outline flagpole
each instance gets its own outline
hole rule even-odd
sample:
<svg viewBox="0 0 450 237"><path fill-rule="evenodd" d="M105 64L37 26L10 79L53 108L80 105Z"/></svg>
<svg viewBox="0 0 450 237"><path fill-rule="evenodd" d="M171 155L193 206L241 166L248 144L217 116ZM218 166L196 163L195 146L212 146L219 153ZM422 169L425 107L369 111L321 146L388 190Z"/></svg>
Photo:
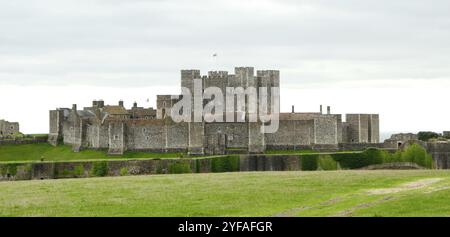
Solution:
<svg viewBox="0 0 450 237"><path fill-rule="evenodd" d="M216 71L219 71L218 66L218 60L217 59L218 55L219 54L215 53L211 56L213 56L213 60L215 65L214 64Z"/></svg>

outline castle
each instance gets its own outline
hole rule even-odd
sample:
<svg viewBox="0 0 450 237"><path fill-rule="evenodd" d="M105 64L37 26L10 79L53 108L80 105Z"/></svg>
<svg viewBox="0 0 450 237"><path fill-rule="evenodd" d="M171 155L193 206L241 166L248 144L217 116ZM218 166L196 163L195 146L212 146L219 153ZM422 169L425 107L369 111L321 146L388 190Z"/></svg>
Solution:
<svg viewBox="0 0 450 237"><path fill-rule="evenodd" d="M17 122L9 122L2 119L1 121L0 119L0 138L9 137L11 137L19 133L20 133L19 128L19 123Z"/></svg>
<svg viewBox="0 0 450 237"><path fill-rule="evenodd" d="M279 127L276 133L260 133L261 122L250 122L246 120L242 122L183 122L175 123L172 119L169 111L178 100L170 95L157 95L157 109L140 107L135 103L129 110L124 107L123 101L119 101L118 105L105 105L103 101L93 101L91 106L78 110L76 103L70 108L60 108L50 111L50 120L49 143L56 145L60 143L71 145L76 152L82 149L107 149L109 154L123 154L126 150L153 151L163 152L172 151L185 151L191 154L223 154L229 150L241 150L251 153L261 153L268 149L284 149L335 148L342 144L366 144L379 143L379 114L347 114L345 123L341 114L332 114L329 105L325 114L320 106L320 112L304 113L296 113L293 108L290 113L279 113ZM255 75L253 67L236 67L233 75L225 71L210 71L207 76L202 76L199 70L181 70L181 87L194 89L194 79L200 79L204 87L217 87L225 91L225 87L280 87L280 73L276 70L258 70ZM202 97L203 103L208 101Z"/></svg>

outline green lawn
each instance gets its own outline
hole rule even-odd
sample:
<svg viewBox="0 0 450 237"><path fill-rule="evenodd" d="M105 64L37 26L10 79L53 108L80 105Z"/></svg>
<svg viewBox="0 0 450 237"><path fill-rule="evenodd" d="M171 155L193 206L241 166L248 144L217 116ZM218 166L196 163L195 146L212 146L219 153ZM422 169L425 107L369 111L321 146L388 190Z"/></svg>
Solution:
<svg viewBox="0 0 450 237"><path fill-rule="evenodd" d="M55 180L0 182L0 216L450 216L450 171L421 170L419 171L326 171L304 172L262 172L194 174L138 176Z"/></svg>
<svg viewBox="0 0 450 237"><path fill-rule="evenodd" d="M108 156L106 151L98 150L83 150L80 152L76 153L72 151L70 146L62 145L55 147L45 143L39 143L35 144L15 145L0 145L0 162L13 161L40 161L42 158L46 161L66 161L83 160L106 159L129 158L172 158L179 157L186 154L176 153L159 153L137 152L126 151L124 155L118 156Z"/></svg>

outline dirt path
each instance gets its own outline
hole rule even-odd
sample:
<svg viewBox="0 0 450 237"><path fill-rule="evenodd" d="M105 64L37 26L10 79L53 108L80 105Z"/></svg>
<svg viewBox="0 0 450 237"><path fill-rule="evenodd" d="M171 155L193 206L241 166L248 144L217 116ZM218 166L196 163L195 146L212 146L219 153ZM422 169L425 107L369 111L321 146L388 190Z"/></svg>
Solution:
<svg viewBox="0 0 450 237"><path fill-rule="evenodd" d="M430 178L426 179L423 179L412 182L407 183L400 185L401 186L391 188L375 189L368 190L368 194L374 195L385 194L391 194L406 191L418 189L426 187L432 184L440 181L444 179L442 178Z"/></svg>
<svg viewBox="0 0 450 237"><path fill-rule="evenodd" d="M344 210L332 215L329 216L332 217L347 217L352 216L355 211L361 209L371 207L382 203L387 201L395 199L395 197L391 196L386 196L381 199L374 201L360 204L345 210Z"/></svg>

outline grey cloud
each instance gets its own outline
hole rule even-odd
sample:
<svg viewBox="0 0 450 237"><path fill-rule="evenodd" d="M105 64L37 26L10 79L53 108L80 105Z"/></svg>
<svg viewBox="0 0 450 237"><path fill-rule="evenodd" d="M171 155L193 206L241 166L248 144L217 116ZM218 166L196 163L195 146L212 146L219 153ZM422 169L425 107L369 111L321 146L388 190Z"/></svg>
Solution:
<svg viewBox="0 0 450 237"><path fill-rule="evenodd" d="M259 68L272 68L282 70L283 80L288 83L300 82L315 85L354 80L365 80L450 78L450 46L450 30L449 1L389 0L368 1L352 0L330 1L321 0L299 1L288 0L284 1L195 1L191 2L181 1L58 1L54 0L26 1L0 2L0 84L67 84L129 86L139 86L151 84L170 85L178 84L179 70L185 68L198 68L204 70L216 68L231 70L233 66L253 65ZM219 55L218 62L214 62L210 57L216 51Z"/></svg>

